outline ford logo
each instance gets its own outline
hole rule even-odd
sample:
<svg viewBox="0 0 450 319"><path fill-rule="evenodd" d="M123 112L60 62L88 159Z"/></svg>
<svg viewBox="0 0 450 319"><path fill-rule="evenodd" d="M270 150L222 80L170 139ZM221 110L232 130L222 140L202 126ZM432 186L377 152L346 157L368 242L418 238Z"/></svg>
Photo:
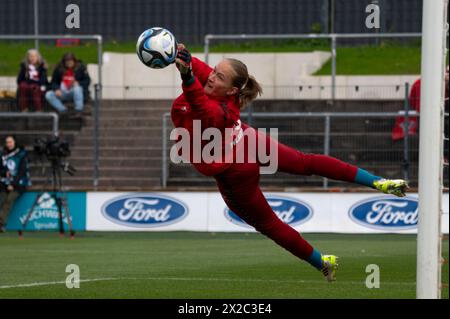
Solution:
<svg viewBox="0 0 450 319"><path fill-rule="evenodd" d="M307 204L296 199L289 198L277 196L267 196L266 198L268 202L272 209L275 213L283 222L292 226L298 225L304 223L312 217L312 208ZM239 226L250 227L246 222L228 208L226 208L224 213L226 218L233 223L239 225Z"/></svg>
<svg viewBox="0 0 450 319"><path fill-rule="evenodd" d="M103 205L101 210L104 217L113 222L122 225L133 227L146 228L164 226L178 222L187 216L188 212L187 206L183 203L179 201L169 197L157 194L130 194L110 200Z"/></svg>
<svg viewBox="0 0 450 319"><path fill-rule="evenodd" d="M350 218L355 222L361 225L371 228L383 230L399 230L412 229L417 227L418 219L418 200L413 198L400 198L378 197L359 202L351 207L349 213Z"/></svg>

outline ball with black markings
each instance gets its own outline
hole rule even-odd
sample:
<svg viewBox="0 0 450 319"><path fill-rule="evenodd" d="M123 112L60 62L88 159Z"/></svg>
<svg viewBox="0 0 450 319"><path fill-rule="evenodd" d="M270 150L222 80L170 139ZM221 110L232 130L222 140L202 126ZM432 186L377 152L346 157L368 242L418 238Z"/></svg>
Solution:
<svg viewBox="0 0 450 319"><path fill-rule="evenodd" d="M136 51L139 58L143 64L151 68L158 69L164 68L173 63L174 63L177 55L177 43L175 38L169 30L159 27L154 27L144 31L138 38L136 46Z"/></svg>

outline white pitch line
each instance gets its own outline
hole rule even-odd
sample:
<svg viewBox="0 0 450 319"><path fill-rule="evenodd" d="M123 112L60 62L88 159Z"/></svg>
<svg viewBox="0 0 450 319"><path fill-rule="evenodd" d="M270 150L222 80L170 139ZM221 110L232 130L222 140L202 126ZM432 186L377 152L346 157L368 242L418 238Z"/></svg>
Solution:
<svg viewBox="0 0 450 319"><path fill-rule="evenodd" d="M121 278L127 280L161 280L184 281L210 281L243 282L263 282L286 283L292 283L297 284L326 282L325 279L321 280L288 280L266 279L247 279L225 278L211 278L191 277L193 278L185 277L145 277L141 278ZM416 285L416 282L380 282L380 285ZM341 283L343 284L360 285L365 285L365 281L339 281L339 278L335 284L338 285Z"/></svg>
<svg viewBox="0 0 450 319"><path fill-rule="evenodd" d="M286 283L303 284L307 283L312 284L322 282L322 280L287 280L265 279L247 279L225 278L213 278L191 277L144 277L140 278L136 277L124 277L120 278L101 278L80 280L79 282L111 281L126 280L157 280L180 281L214 281L237 282L263 282ZM55 281L53 282L38 282L25 284L9 285L0 286L0 289L21 288L40 286L64 284L67 282L65 281ZM416 284L415 282L380 282L380 285L405 285L412 286ZM365 283L362 281L341 281L337 280L335 284L336 285L342 284L359 285L363 286Z"/></svg>
<svg viewBox="0 0 450 319"><path fill-rule="evenodd" d="M8 285L4 285L0 286L0 289L21 288L33 287L38 286L55 285L62 284L66 284L66 281L55 281L51 282L37 282L24 284ZM93 279L84 279L79 280L80 283L83 282L108 281L116 280L120 280L123 278L95 278Z"/></svg>

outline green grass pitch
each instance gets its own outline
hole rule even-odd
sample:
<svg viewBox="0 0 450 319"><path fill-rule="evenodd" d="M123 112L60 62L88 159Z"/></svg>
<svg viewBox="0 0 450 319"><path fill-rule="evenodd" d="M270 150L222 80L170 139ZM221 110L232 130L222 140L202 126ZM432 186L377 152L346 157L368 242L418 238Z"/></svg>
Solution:
<svg viewBox="0 0 450 319"><path fill-rule="evenodd" d="M416 258L416 235L353 235L331 234L304 234L305 238L324 253L332 253L340 256L340 267L336 283L327 283L319 272L259 234L168 232L111 233L93 232L77 233L75 239L59 238L57 233L25 233L24 240L19 240L16 233L0 234L0 299L5 298L415 298ZM67 264L77 264L80 269L80 288L68 289L65 284ZM367 275L365 271L368 264L377 264L380 268L380 288L367 289L365 283ZM443 266L442 275L445 286L442 292L442 298L448 298L448 262ZM443 244L443 255L448 261L448 239Z"/></svg>

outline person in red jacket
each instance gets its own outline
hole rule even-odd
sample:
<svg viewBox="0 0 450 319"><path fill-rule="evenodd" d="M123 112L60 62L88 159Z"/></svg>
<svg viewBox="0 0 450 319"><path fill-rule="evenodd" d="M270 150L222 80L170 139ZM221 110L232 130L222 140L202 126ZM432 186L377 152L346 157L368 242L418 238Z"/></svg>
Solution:
<svg viewBox="0 0 450 319"><path fill-rule="evenodd" d="M412 111L420 112L420 92L421 82L418 78L414 83L411 89L408 100L409 102L409 110ZM398 116L393 127L391 136L393 141L402 140L405 136L406 125L404 116ZM418 124L419 122L417 117L413 117L409 116L408 119L408 135L417 135Z"/></svg>
<svg viewBox="0 0 450 319"><path fill-rule="evenodd" d="M262 93L261 87L253 76L249 75L246 65L239 60L227 58L212 68L190 54L183 44L179 44L175 63L181 75L183 93L173 101L171 116L175 128L188 132L192 152L186 156L198 171L205 175L214 177L223 198L228 207L248 224L299 258L306 261L323 273L328 281L334 281L337 267L337 257L333 255L323 255L315 249L293 228L280 220L270 207L259 186L261 162L248 160L257 156L247 147L241 133L254 128L240 122L240 110ZM405 180L390 180L375 176L366 171L332 157L318 154L306 154L277 142L268 135L255 133L258 139L262 138L277 146L278 171L301 175L310 175L314 174L338 180L362 184L396 196L404 196L408 186ZM245 161L236 163L234 154L231 162L223 157L222 161L208 162L202 159L195 161L196 148L202 148L206 145L195 140L195 131L200 122L201 133L214 127L222 132L231 132L233 136L224 135L222 146L231 145L236 149L242 148L249 153ZM178 135L177 144L182 139Z"/></svg>
<svg viewBox="0 0 450 319"><path fill-rule="evenodd" d="M419 77L413 84L408 98L410 111L415 111L420 114L421 81ZM405 117L401 116L397 116L395 124L392 130L392 140L397 141L403 139L405 135L406 128ZM409 136L417 134L419 125L419 117L408 117L408 134ZM444 87L445 91L444 98L445 112L448 112L448 99L449 93L448 89L449 71L449 67L448 64L445 70L444 81ZM448 123L446 120L445 125L445 133L447 137Z"/></svg>

